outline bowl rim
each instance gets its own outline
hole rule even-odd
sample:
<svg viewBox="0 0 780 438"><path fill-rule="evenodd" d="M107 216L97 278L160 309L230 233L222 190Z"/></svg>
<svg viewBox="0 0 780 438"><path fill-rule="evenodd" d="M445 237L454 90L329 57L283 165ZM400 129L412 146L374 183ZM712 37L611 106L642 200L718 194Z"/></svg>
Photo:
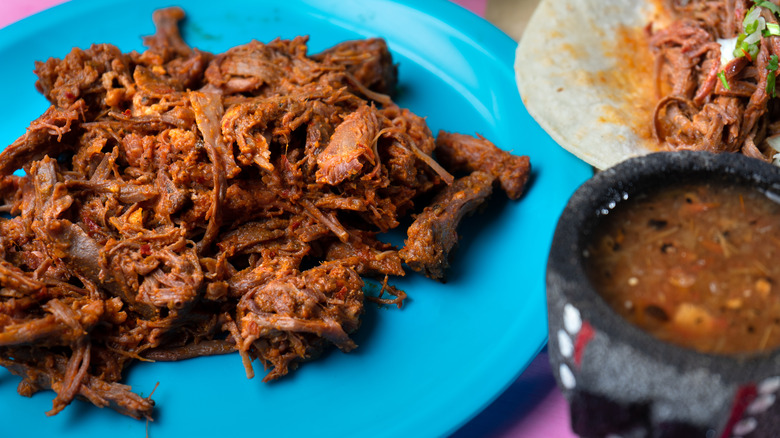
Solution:
<svg viewBox="0 0 780 438"><path fill-rule="evenodd" d="M614 312L592 285L585 271L583 250L600 218L621 202L647 190L684 181L699 181L703 178L720 180L756 188L769 194L780 202L780 168L764 161L735 153L714 153L703 151L662 151L627 159L595 175L580 186L571 197L557 223L548 260L547 272L548 305L552 286L557 287L564 296L596 330L607 334L611 341L641 348L644 354L660 362L674 364L683 369L707 368L728 380L743 381L747 373L758 379L779 374L780 370L780 347L770 351L732 355L699 352L695 350L660 340ZM551 313L548 318L558 318ZM547 312L553 311L550 305Z"/></svg>

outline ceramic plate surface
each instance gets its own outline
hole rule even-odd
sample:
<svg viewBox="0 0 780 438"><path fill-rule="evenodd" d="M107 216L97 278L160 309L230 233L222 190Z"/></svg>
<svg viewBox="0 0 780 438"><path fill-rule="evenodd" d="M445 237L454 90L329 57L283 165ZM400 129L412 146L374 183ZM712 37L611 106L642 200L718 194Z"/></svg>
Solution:
<svg viewBox="0 0 780 438"><path fill-rule="evenodd" d="M395 101L427 119L432 131L445 130L484 136L503 148L529 156L535 173L527 195L517 203L496 195L485 212L468 218L462 225L462 240L454 256L448 282L444 285L414 274L393 282L411 296L402 310L367 304L362 328L353 336L360 348L346 355L336 350L269 385L260 381L262 375L247 381L238 355L202 358L175 363L139 363L131 367L125 380L137 392L147 396L155 386L156 420L147 424L77 400L55 417L47 417L54 393L45 391L26 399L15 392L19 378L0 368L0 422L3 436L112 437L149 437L224 436L247 431L261 436L439 436L452 432L493 401L525 368L546 342L544 272L555 223L571 193L592 174L590 167L556 145L525 111L514 81L513 62L516 43L486 21L447 1L280 0L203 0L183 3L188 16L181 29L189 45L217 53L254 39L262 41L308 34L311 54L344 40L378 36L385 37L399 67L400 87ZM87 48L94 43L109 42L125 51L142 50L141 37L153 33L152 10L171 4L157 1L86 1L69 2L0 30L0 87L4 99L0 109L0 146L12 143L49 104L34 88L33 61L65 56L73 47Z"/></svg>

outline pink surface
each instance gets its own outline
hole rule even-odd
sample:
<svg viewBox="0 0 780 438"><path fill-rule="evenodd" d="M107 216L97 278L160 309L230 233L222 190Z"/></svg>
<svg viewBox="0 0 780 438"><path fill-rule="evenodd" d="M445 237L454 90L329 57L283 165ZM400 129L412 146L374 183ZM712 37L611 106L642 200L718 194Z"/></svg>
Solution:
<svg viewBox="0 0 780 438"><path fill-rule="evenodd" d="M486 7L488 0L453 0L454 3L458 4L480 16L484 16Z"/></svg>
<svg viewBox="0 0 780 438"><path fill-rule="evenodd" d="M6 26L23 18L48 8L65 2L67 0L4 0L0 2L0 28Z"/></svg>
<svg viewBox="0 0 780 438"><path fill-rule="evenodd" d="M454 434L453 438L481 437L490 438L577 438L570 432L568 408L561 394L556 388L545 351L540 354L517 380L485 410ZM53 6L63 3L68 0L1 0L0 5L0 29L23 18ZM451 0L478 15L483 16L488 0Z"/></svg>

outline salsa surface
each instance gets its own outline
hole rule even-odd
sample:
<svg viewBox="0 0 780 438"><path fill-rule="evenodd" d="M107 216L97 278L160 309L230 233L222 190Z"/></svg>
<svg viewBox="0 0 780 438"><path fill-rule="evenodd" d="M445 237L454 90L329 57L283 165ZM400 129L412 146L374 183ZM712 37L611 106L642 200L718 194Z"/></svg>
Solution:
<svg viewBox="0 0 780 438"><path fill-rule="evenodd" d="M602 219L585 253L587 272L592 283L609 305L624 318L662 340L707 353L728 354L762 352L780 347L780 266L777 262L780 251L780 205L757 190L714 183L701 184L685 184L638 196L621 203Z"/></svg>

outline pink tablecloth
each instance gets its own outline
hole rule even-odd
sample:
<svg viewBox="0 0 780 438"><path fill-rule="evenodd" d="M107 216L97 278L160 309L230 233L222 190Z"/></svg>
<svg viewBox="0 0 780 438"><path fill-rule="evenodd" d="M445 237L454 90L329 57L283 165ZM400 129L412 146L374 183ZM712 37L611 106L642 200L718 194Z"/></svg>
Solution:
<svg viewBox="0 0 780 438"><path fill-rule="evenodd" d="M453 434L453 438L484 437L489 438L576 438L570 431L568 411L565 401L556 387L551 372L546 351L537 356L525 372L501 395L481 413ZM0 0L0 28L47 8L63 3L68 0ZM478 15L483 16L489 0L451 0Z"/></svg>

